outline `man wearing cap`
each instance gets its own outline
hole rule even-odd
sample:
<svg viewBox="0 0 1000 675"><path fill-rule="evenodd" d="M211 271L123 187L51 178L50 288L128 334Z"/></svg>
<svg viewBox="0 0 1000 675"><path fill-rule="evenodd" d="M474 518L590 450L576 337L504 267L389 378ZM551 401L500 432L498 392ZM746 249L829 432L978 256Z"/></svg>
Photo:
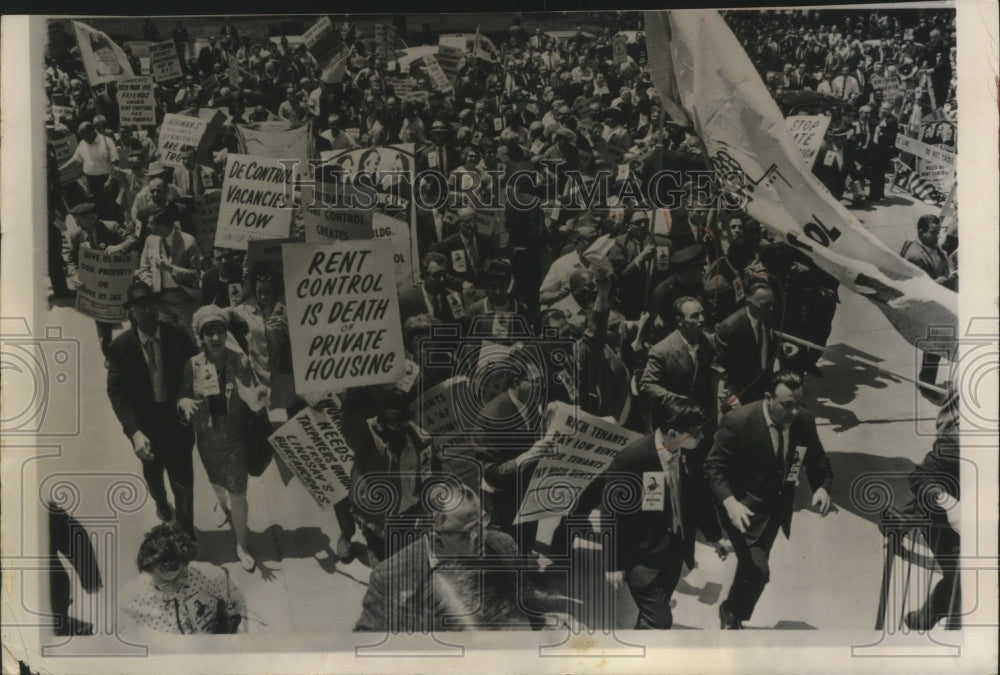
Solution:
<svg viewBox="0 0 1000 675"><path fill-rule="evenodd" d="M576 146L577 140L577 134L566 126L560 126L556 131L556 143L542 154L546 160L553 160L560 163L558 170L562 172L579 170L581 166L580 154Z"/></svg>
<svg viewBox="0 0 1000 675"><path fill-rule="evenodd" d="M318 151L345 150L352 150L359 147L353 138L342 129L340 115L333 113L328 116L327 121L327 129L319 134L318 147Z"/></svg>
<svg viewBox="0 0 1000 675"><path fill-rule="evenodd" d="M190 322L200 299L200 281L201 259L200 250L194 237L182 231L177 224L173 206L169 205L152 213L149 221L152 231L145 241L136 276L161 295L160 310L160 320L174 325L188 332L191 338L196 339Z"/></svg>
<svg viewBox="0 0 1000 675"><path fill-rule="evenodd" d="M77 275L81 247L104 251L110 254L124 254L133 250L137 244L136 238L119 223L99 219L96 204L88 202L77 205L69 211L76 223L74 227L67 218L62 255L66 265L67 277L72 288L77 289L81 288L82 284ZM105 355L111 342L113 324L97 321L97 327L102 351Z"/></svg>
<svg viewBox="0 0 1000 675"><path fill-rule="evenodd" d="M443 120L437 119L432 123L430 131L430 142L418 151L417 157L418 171L429 169L436 171L447 177L453 169L459 165L457 153L449 143L450 130L448 126Z"/></svg>
<svg viewBox="0 0 1000 675"><path fill-rule="evenodd" d="M307 111L302 101L301 93L293 86L286 87L286 100L281 103L278 110L278 116L282 119L286 120L294 124L305 120L307 116Z"/></svg>
<svg viewBox="0 0 1000 675"><path fill-rule="evenodd" d="M193 469L192 456L194 437L191 427L182 425L175 409L185 362L199 351L187 333L173 326L159 322L159 297L148 285L136 280L128 288L126 305L132 325L111 343L107 354L108 368L107 391L113 410L142 465L145 481L156 506L157 516L164 521L172 521L175 515L166 493L163 473L167 471L176 506L176 521L190 536L195 537L193 522Z"/></svg>

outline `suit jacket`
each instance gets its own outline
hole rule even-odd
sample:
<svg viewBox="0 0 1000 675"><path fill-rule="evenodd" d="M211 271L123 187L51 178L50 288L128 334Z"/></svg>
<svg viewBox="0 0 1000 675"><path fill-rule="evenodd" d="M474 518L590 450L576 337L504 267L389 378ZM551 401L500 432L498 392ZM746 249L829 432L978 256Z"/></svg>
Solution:
<svg viewBox="0 0 1000 675"><path fill-rule="evenodd" d="M712 492L720 504L731 495L754 512L751 522L751 530L762 527L771 520L778 519L787 536L789 531L796 484L787 480L787 472L777 459L763 411L764 400L739 407L723 416L703 468ZM813 491L823 487L829 492L832 481L832 468L817 434L815 419L809 411L803 409L790 426L786 453L794 450L800 459Z"/></svg>
<svg viewBox="0 0 1000 675"><path fill-rule="evenodd" d="M732 393L744 403L762 399L768 384L778 352L778 341L771 326L764 325L769 334L766 367L761 368L760 351L746 308L740 308L716 326L713 343L719 362L725 370L725 378Z"/></svg>
<svg viewBox="0 0 1000 675"><path fill-rule="evenodd" d="M410 317L425 313L434 316L443 322L449 323L465 319L463 300L459 292L448 289L445 294L452 297L452 302L445 297L442 302L443 310L443 316L436 316L425 300L422 285L417 285L399 294L399 304L401 319L403 323ZM451 304L456 300L462 307L460 316L456 316Z"/></svg>
<svg viewBox="0 0 1000 675"><path fill-rule="evenodd" d="M484 555L462 566L462 571L443 571L453 567L450 561L441 561L438 567L432 568L426 539L421 537L373 568L363 605L362 613L353 630L383 633L407 630L425 632L480 627L526 629L531 627L531 617L525 612L567 611L564 599L534 588L528 576L519 574L516 563L517 547L509 535L489 529L483 529ZM443 621L444 617L465 614L468 621ZM441 593L445 577L453 593ZM393 610L393 623L389 621L390 606Z"/></svg>
<svg viewBox="0 0 1000 675"><path fill-rule="evenodd" d="M621 570L641 565L649 569L652 578L665 564L667 554L678 537L682 539L684 559L690 569L694 566L695 529L701 529L709 541L717 541L722 535L715 512L707 498L707 484L696 454L681 449L681 518L683 534L673 529L673 515L668 485L665 489L663 509L654 511L642 509L627 513L623 509L609 508L607 504L602 505L602 511L614 520L614 559L608 559L608 569ZM663 468L657 453L654 433L625 446L614 459L603 477L606 495L611 485L620 481L630 486L630 490L642 495L645 487L640 487L646 472L655 472L663 477Z"/></svg>
<svg viewBox="0 0 1000 675"><path fill-rule="evenodd" d="M112 342L107 353L108 368L107 391L113 409L126 436L130 438L139 429L155 444L183 445L189 448L193 445L194 435L190 426L182 426L176 413L172 408L166 412L155 403L151 378L137 330L133 327L120 335ZM164 386L168 401L174 402L178 399L185 362L199 351L186 333L161 321L159 325L163 363Z"/></svg>
<svg viewBox="0 0 1000 675"><path fill-rule="evenodd" d="M494 256L494 245L490 238L478 233L475 234L476 258L474 265L470 258L460 234L456 233L447 237L437 245L431 247L431 250L444 254L448 259L450 272L454 276L479 286L479 273L485 261Z"/></svg>
<svg viewBox="0 0 1000 675"><path fill-rule="evenodd" d="M147 238L141 254L137 276L152 287L157 293L162 290L162 274L153 267L153 260L162 255L161 250L165 252L175 266L175 270L171 273L176 283L193 297L200 298L201 294L200 284L201 254L197 242L194 237L175 228L166 239L153 234Z"/></svg>
<svg viewBox="0 0 1000 675"><path fill-rule="evenodd" d="M715 409L714 372L711 367L714 354L709 338L703 333L697 343L697 364L693 361L679 330L675 330L650 349L645 367L639 383L640 392L647 397L654 411L665 405L668 399L674 396L691 399L703 407L708 415Z"/></svg>

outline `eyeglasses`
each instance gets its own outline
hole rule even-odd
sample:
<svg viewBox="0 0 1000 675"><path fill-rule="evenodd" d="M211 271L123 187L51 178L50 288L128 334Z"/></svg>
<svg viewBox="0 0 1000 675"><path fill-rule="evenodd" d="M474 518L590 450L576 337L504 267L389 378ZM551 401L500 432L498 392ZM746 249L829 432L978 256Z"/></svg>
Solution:
<svg viewBox="0 0 1000 675"><path fill-rule="evenodd" d="M441 280L446 279L447 273L443 271L433 272L427 274L429 278L437 280Z"/></svg>

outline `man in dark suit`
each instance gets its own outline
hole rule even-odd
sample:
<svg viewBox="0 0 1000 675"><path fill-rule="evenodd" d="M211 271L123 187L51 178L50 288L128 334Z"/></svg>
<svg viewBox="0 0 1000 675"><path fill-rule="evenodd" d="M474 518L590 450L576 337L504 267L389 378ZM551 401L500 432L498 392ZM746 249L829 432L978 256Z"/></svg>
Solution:
<svg viewBox="0 0 1000 675"><path fill-rule="evenodd" d="M185 361L199 351L185 332L171 325L159 321L159 296L143 281L134 281L128 289L126 305L133 325L112 342L107 353L108 370L107 391L113 409L142 464L143 474L161 520L170 522L175 516L167 497L163 474L166 469L176 504L176 521L194 538L193 513L193 470L192 457L194 434L190 426L183 426L175 408Z"/></svg>
<svg viewBox="0 0 1000 675"><path fill-rule="evenodd" d="M683 296L674 303L674 314L678 328L650 349L645 369L639 383L640 392L647 398L654 426L658 426L668 401L672 399L690 399L707 411L714 411L714 372L711 365L714 354L710 341L704 332L704 313L702 305L695 297Z"/></svg>
<svg viewBox="0 0 1000 675"><path fill-rule="evenodd" d="M733 399L743 404L759 400L763 397L773 371L778 352L777 339L773 332L772 317L774 313L775 301L774 292L764 279L756 279L747 284L746 307L739 309L717 325L713 343L719 361L725 371L724 378Z"/></svg>
<svg viewBox="0 0 1000 675"><path fill-rule="evenodd" d="M532 549L537 528L537 521L515 526L513 522L539 460L555 451L551 443L540 440L544 429L544 411L540 405L544 384L542 374L536 366L514 362L509 388L489 401L478 414L478 433L473 437L477 447L476 456L483 469L484 482L491 491L490 525L514 537L521 551L526 553Z"/></svg>
<svg viewBox="0 0 1000 675"><path fill-rule="evenodd" d="M453 276L481 287L483 281L480 277L480 272L485 261L493 257L495 249L490 237L480 234L475 223L475 209L464 207L457 210L458 231L431 248L445 255L448 260L450 269Z"/></svg>
<svg viewBox="0 0 1000 675"><path fill-rule="evenodd" d="M399 305L402 323L412 316L420 314L428 314L442 322L447 323L462 321L466 318L464 300L460 292L449 287L448 260L442 253L430 252L422 260L422 283L404 291L399 296Z"/></svg>
<svg viewBox="0 0 1000 675"><path fill-rule="evenodd" d="M704 411L692 400L672 399L665 406L666 415L653 433L628 445L614 459L605 476L605 502L602 510L614 520L614 543L607 552L606 579L617 589L625 581L638 608L637 629L669 629L673 625L670 598L680 578L683 564L694 569L695 528L701 528L709 542L715 542L717 553L725 558L725 549L718 544L721 532L714 510L702 508L707 487L698 459L692 455L700 443L706 418ZM627 481L635 487L641 482L642 510L626 512L607 504L607 484L616 481Z"/></svg>
<svg viewBox="0 0 1000 675"><path fill-rule="evenodd" d="M812 504L825 516L830 506L831 466L818 436L814 416L802 407L802 379L788 370L775 373L762 401L739 407L722 418L704 467L710 489L724 509L723 524L731 540L738 559L736 574L727 598L719 608L722 629L742 628L741 622L750 618L769 577L768 558L779 528L789 535L793 504L799 471L804 467L813 492Z"/></svg>

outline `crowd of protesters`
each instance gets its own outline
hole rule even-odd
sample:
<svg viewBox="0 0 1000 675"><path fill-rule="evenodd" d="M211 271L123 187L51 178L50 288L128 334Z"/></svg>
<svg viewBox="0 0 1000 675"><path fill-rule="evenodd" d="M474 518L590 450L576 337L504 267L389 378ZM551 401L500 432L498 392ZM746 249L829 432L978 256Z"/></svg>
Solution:
<svg viewBox="0 0 1000 675"><path fill-rule="evenodd" d="M338 558L351 557L351 538L361 531L373 562L418 554L394 547L388 516L426 519L432 560L478 543L507 555L553 555L560 538L543 541L536 529L513 521L534 467L554 450L539 439L545 419L536 402L561 401L660 441L679 439L685 496L663 536L665 549L617 550L607 578L615 584L645 556L673 556L655 583L626 575L644 627L670 627L669 601L696 526L714 543L728 536L746 578L719 612L723 628L736 628L751 614L768 572L748 562L758 553L749 531L777 532L779 517L760 525L732 503L730 434L742 423L737 410L760 404L787 435L801 402L803 379L823 376L817 362L837 309L839 284L800 249L774 238L758 221L723 205L698 203L693 177L680 185L683 201L668 211L616 196L630 180L642 186L661 168L694 173L706 166L699 141L690 130L666 120L650 76L639 18L608 14L606 27L552 36L516 20L491 54L468 53L448 92L439 90L418 59L405 71L376 53L362 32L345 24L346 68L340 83L321 82L321 66L303 45L241 37L239 24L226 21L197 53L181 21L171 33L185 70L180 81L156 86L157 115L223 108L228 118L207 166L189 152L181 168L159 162L156 126L132 128L118 124L113 87L90 87L75 54L46 60L49 139L76 133L82 177L64 185L53 156L49 163L50 271L55 298L73 295L80 246L141 253L135 281L128 291L129 328L115 336L114 325L98 322L113 407L140 461L160 518L177 529L156 536L184 554L163 569L186 569L196 547L191 461L196 446L216 495L217 524L231 523L238 560L249 571L257 564L247 538L247 487L262 437L309 404L295 393L281 275L265 266L247 270L243 252L216 248L211 256L199 251L190 224L193 197L221 186L226 153L239 151L239 126L268 120L311 125L314 157L325 151L413 143L416 171L436 170L466 196L433 209L418 205L411 235L418 240L420 282L399 295L406 357L420 368L417 384L352 388L341 394L343 434L356 454L352 481L362 485L369 474L390 475L403 498L392 514L372 508L357 491L335 506ZM815 90L833 122L817 170L833 195L882 200L899 130L942 104L954 111L954 12L729 12L727 19L780 105L793 90ZM456 373L424 359L427 339L441 327L456 326L467 343L541 340L541 360L512 367L486 407L475 435L482 480L457 496L462 512L434 511L419 497L429 478L449 472L436 439L418 427L410 410L419 394ZM821 512L829 508L830 467L813 436L806 470ZM519 208L518 185L486 181L488 171L531 173L532 208ZM476 231L477 200L500 202L502 226L489 235ZM383 629L386 621L374 581L358 629ZM602 180L601 170L611 174L609 195L587 204L584 193ZM509 582L494 571L487 593L499 603ZM587 490L577 509L605 508L600 490ZM539 607L560 605L542 574ZM514 443L496 440L511 424L527 433ZM560 360L553 344L573 343L576 356ZM150 619L185 633L196 622ZM150 552L140 554L141 571L159 570ZM924 236L917 243L937 255L937 243ZM624 56L612 43L623 30ZM638 466L644 461L638 449L627 456ZM164 485L166 471L174 497L172 506ZM488 604L477 619L494 619ZM893 77L895 99L884 96ZM380 584L392 569L378 568ZM953 278L950 266L935 277Z"/></svg>

